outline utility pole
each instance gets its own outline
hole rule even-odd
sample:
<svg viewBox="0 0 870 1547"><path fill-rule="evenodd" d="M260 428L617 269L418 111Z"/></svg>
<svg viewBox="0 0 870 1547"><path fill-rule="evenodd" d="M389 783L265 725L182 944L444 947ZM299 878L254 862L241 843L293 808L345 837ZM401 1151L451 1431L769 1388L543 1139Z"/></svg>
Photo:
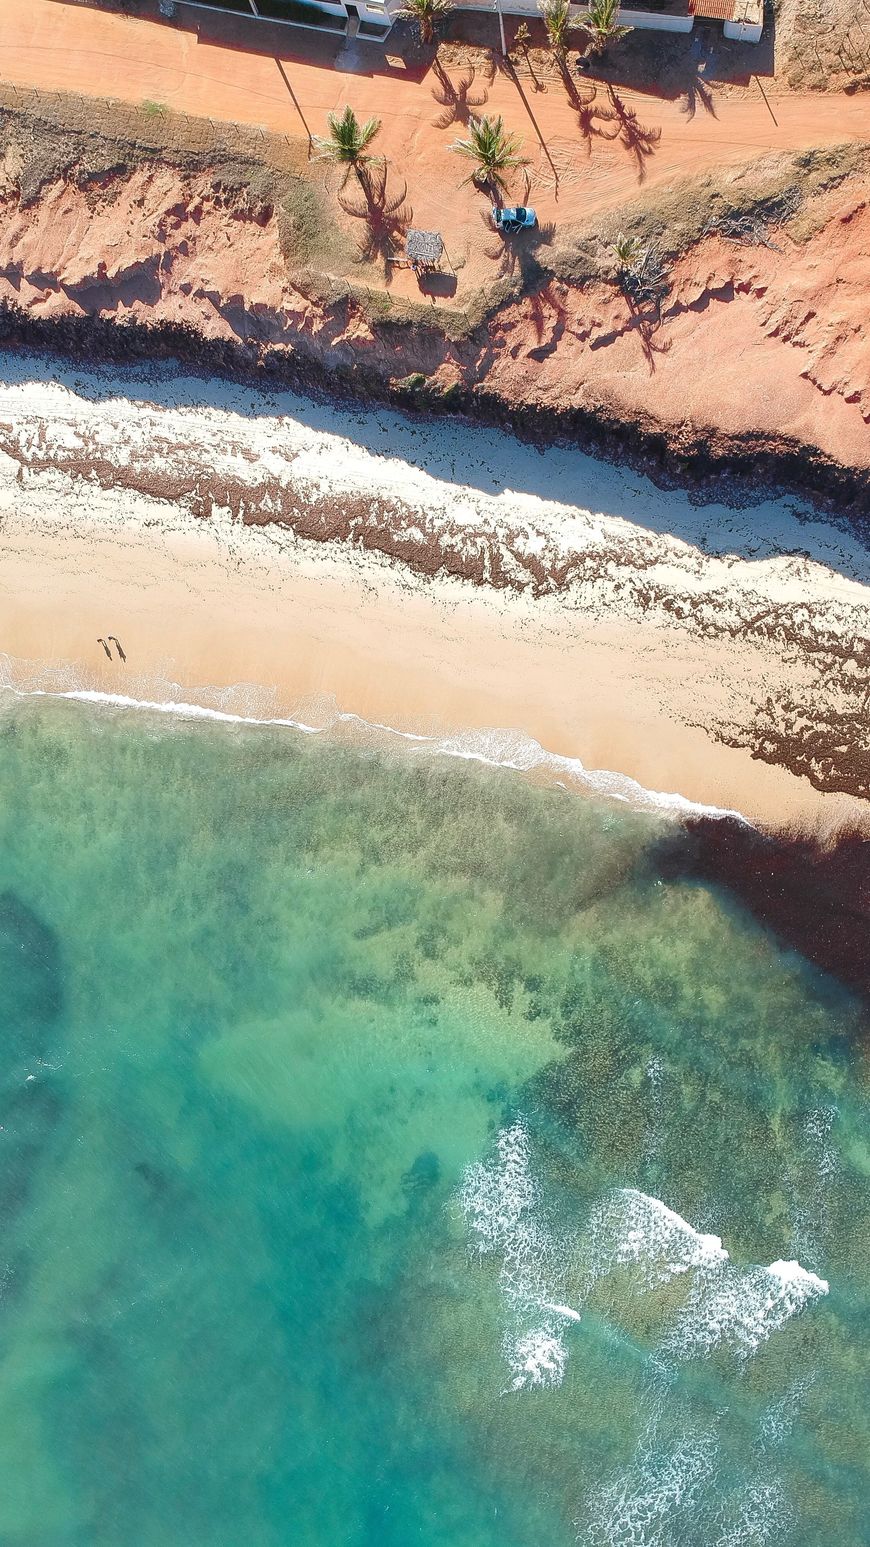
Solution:
<svg viewBox="0 0 870 1547"><path fill-rule="evenodd" d="M503 57L507 58L507 51L503 15L501 7L501 0L495 0L496 10L498 14L499 25L501 41L501 49Z"/></svg>

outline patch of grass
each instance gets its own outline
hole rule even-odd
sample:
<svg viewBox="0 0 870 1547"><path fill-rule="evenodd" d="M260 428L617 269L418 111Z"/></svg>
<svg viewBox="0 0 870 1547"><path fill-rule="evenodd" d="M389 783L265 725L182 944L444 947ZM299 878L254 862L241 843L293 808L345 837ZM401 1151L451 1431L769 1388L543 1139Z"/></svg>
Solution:
<svg viewBox="0 0 870 1547"><path fill-rule="evenodd" d="M140 166L162 163L188 175L215 172L229 189L253 188L262 203L277 204L284 193L288 174L299 174L307 164L307 142L241 125L192 118L150 101L139 106L60 93L35 92L0 85L0 153L13 151L22 203L32 204L44 187L63 177L73 177L84 186L87 181L121 178Z"/></svg>
<svg viewBox="0 0 870 1547"><path fill-rule="evenodd" d="M304 177L289 178L285 193L278 207L278 229L280 250L289 270L318 263L324 267L347 268L351 258L349 237L339 227L333 211L327 203L322 187Z"/></svg>

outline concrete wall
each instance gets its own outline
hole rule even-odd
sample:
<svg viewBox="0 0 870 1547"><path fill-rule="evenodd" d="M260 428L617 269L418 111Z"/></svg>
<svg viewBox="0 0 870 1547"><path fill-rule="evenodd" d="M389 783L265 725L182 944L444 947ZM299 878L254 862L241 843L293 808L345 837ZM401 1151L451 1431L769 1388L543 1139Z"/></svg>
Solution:
<svg viewBox="0 0 870 1547"><path fill-rule="evenodd" d="M621 8L619 12L619 23L640 30L655 30L679 33L688 33L692 31L694 20L693 15L672 15L664 13L631 10Z"/></svg>
<svg viewBox="0 0 870 1547"><path fill-rule="evenodd" d="M724 22L724 33L726 37L743 42L759 42L761 37L763 26L763 0L738 0L733 21Z"/></svg>
<svg viewBox="0 0 870 1547"><path fill-rule="evenodd" d="M654 30L687 33L692 30L693 19L692 15L671 15L658 12L621 9L618 17L622 24L641 30ZM501 9L504 15L515 16L540 16L539 0L501 0ZM460 8L494 13L497 8L494 0L454 0ZM578 27L587 13L586 5L571 5L572 22ZM402 0L387 0L388 8L392 14L399 8Z"/></svg>

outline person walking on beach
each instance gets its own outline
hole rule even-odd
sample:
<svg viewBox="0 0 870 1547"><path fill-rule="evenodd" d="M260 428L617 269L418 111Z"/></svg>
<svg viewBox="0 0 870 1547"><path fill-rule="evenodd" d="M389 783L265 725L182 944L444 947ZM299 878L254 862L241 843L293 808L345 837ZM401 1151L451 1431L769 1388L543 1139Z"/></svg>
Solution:
<svg viewBox="0 0 870 1547"><path fill-rule="evenodd" d="M126 655L124 650L116 636L108 636L110 643L114 643L117 648L119 657L123 663L126 661Z"/></svg>
<svg viewBox="0 0 870 1547"><path fill-rule="evenodd" d="M110 648L105 639L100 636L96 641L101 644L107 656L111 661L112 657Z"/></svg>

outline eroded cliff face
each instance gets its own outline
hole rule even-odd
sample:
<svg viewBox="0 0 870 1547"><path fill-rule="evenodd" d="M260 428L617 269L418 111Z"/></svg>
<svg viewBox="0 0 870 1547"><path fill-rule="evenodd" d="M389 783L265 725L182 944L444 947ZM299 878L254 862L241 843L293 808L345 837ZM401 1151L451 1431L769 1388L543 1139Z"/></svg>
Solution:
<svg viewBox="0 0 870 1547"><path fill-rule="evenodd" d="M579 285L557 280L496 310L470 337L450 341L438 328L373 321L353 298L324 303L288 267L280 250L278 216L269 206L242 210L207 176L188 177L162 164L84 184L58 179L23 206L10 167L0 187L0 299L45 324L73 318L188 330L207 343L244 346L250 357L307 362L322 373L354 371L360 382L385 391L421 372L429 393L450 390L458 407L478 402L532 425L575 433L596 425L655 443L681 464L730 463L836 494L858 511L870 484L870 332L865 325L870 287L870 183L850 182L830 201L814 235L799 245L782 234L774 247L707 239L676 262L662 307L634 310L610 283Z"/></svg>

